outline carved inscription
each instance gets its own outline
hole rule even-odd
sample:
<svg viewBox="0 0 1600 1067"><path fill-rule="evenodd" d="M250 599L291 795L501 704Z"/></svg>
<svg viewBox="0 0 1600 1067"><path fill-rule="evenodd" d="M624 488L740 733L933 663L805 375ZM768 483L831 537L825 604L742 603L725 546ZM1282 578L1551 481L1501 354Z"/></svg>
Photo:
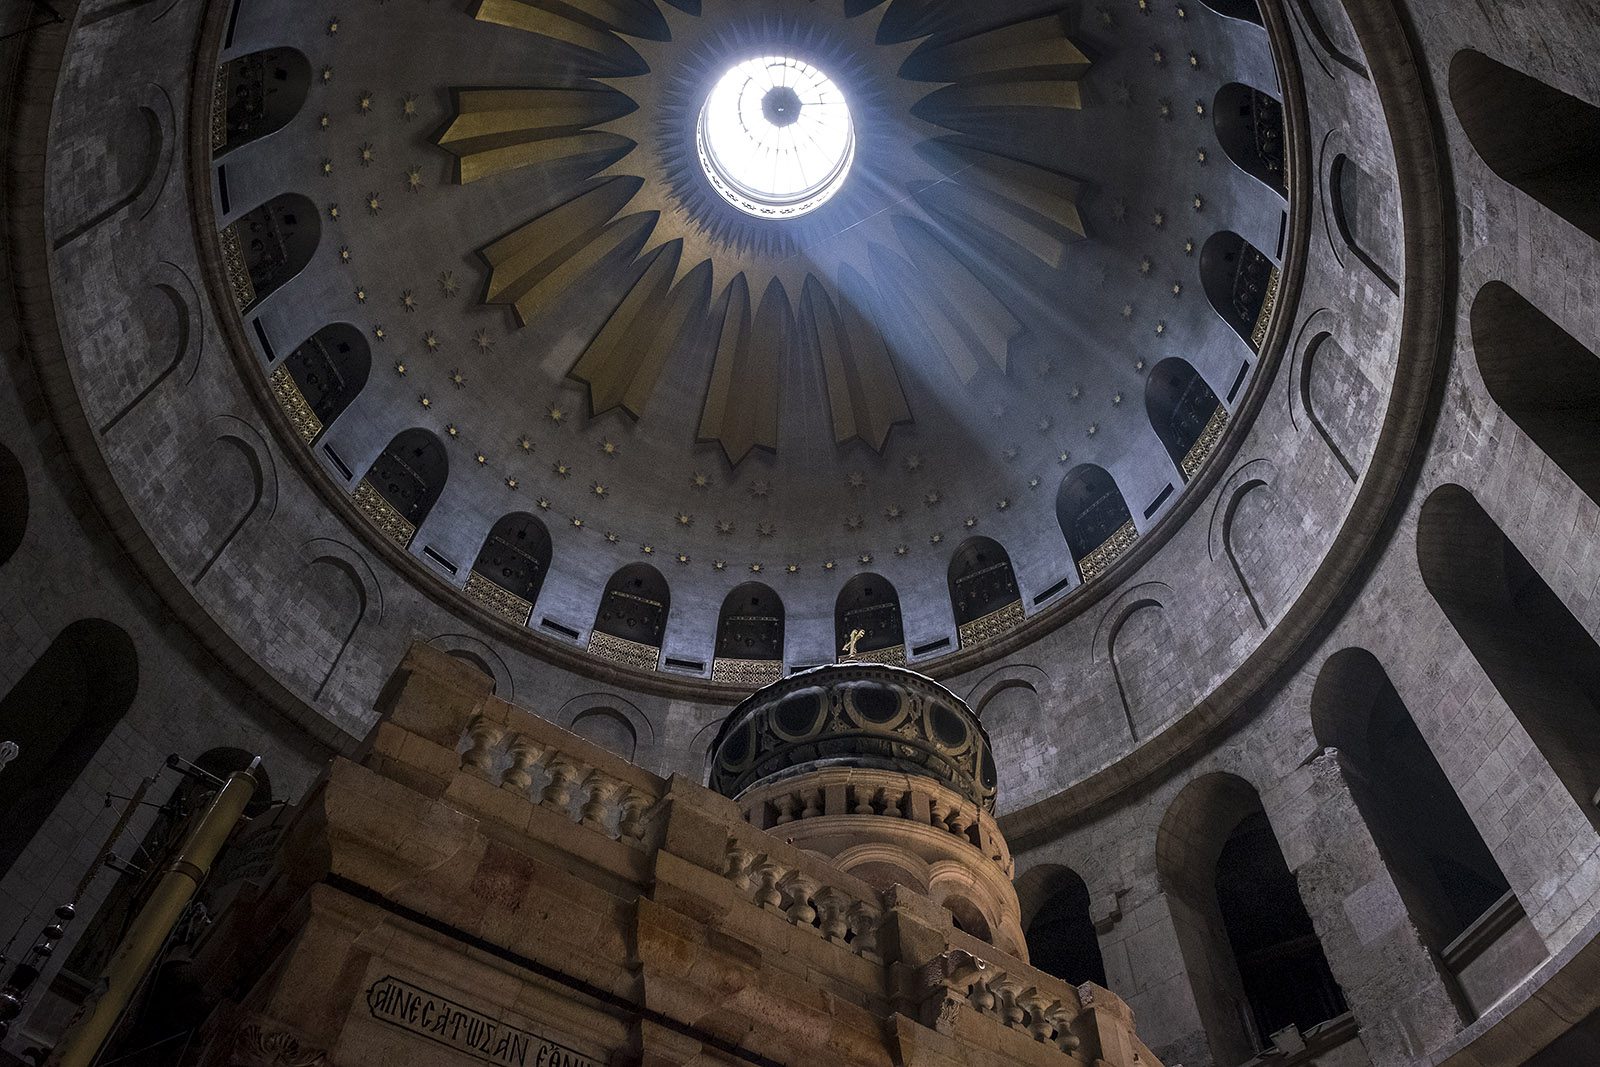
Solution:
<svg viewBox="0 0 1600 1067"><path fill-rule="evenodd" d="M488 1063L508 1067L602 1067L599 1062L539 1035L512 1027L447 998L388 975L376 981L366 992L366 1003L373 1018L421 1036Z"/></svg>

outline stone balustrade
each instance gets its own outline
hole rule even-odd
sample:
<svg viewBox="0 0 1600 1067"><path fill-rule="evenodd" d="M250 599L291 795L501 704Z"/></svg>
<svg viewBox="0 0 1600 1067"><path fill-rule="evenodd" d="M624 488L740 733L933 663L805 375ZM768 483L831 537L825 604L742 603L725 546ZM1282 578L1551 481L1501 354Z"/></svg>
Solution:
<svg viewBox="0 0 1600 1067"><path fill-rule="evenodd" d="M763 843L729 836L723 873L753 905L781 913L793 925L815 931L819 936L871 961L879 961L878 936L884 913L876 891L797 850L758 849L751 846Z"/></svg>
<svg viewBox="0 0 1600 1067"><path fill-rule="evenodd" d="M746 820L758 828L773 830L799 821L821 817L851 816L905 819L942 830L982 853L1008 881L1014 876L1014 860L993 816L959 794L932 779L902 773L861 768L841 769L751 788L738 798Z"/></svg>
<svg viewBox="0 0 1600 1067"><path fill-rule="evenodd" d="M936 1029L949 1026L954 1012L966 1006L1040 1042L1070 1053L1079 1050L1083 1040L1073 1029L1073 1023L1084 1010L1077 989L1033 970L986 959L964 949L952 948L924 965L919 976L924 995L922 1003L922 1022Z"/></svg>

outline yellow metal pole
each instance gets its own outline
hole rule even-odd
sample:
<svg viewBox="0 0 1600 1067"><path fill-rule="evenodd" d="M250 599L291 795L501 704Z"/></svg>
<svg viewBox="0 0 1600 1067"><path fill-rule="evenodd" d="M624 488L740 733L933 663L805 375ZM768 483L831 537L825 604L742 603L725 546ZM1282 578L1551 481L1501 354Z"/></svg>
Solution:
<svg viewBox="0 0 1600 1067"><path fill-rule="evenodd" d="M258 787L254 772L260 761L256 756L247 770L232 773L193 827L176 856L166 865L152 894L138 914L106 968L99 999L87 1007L53 1051L47 1062L52 1067L89 1067L93 1063L200 885Z"/></svg>

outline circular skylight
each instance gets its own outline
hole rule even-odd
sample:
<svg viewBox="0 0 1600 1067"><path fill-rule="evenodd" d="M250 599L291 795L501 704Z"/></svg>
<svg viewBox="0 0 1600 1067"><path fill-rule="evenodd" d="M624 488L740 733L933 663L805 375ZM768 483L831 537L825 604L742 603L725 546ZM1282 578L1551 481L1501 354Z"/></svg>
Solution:
<svg viewBox="0 0 1600 1067"><path fill-rule="evenodd" d="M717 81L701 111L696 132L698 156L711 184L725 200L747 214L764 218L794 218L820 207L838 191L848 175L855 151L854 127L844 95L826 74L805 62L789 57L761 57L740 62Z"/></svg>

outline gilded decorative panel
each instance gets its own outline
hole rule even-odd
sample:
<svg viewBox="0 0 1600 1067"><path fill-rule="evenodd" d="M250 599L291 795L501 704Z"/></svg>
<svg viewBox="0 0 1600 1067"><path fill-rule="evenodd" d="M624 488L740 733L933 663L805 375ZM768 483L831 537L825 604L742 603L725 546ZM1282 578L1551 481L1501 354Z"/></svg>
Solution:
<svg viewBox="0 0 1600 1067"><path fill-rule="evenodd" d="M728 658L716 658L713 663L712 681L752 688L758 688L776 681L783 676L783 662L773 660L752 660Z"/></svg>
<svg viewBox="0 0 1600 1067"><path fill-rule="evenodd" d="M531 603L495 583L475 570L470 572L465 591L468 597L495 613L518 625L527 625L533 609Z"/></svg>
<svg viewBox="0 0 1600 1067"><path fill-rule="evenodd" d="M857 653L840 661L843 662L884 664L894 666L904 666L906 662L905 646L901 644L882 649Z"/></svg>
<svg viewBox="0 0 1600 1067"><path fill-rule="evenodd" d="M992 640L1019 625L1024 619L1024 604L1018 600L984 616L961 625L958 630L959 646L964 648Z"/></svg>
<svg viewBox="0 0 1600 1067"><path fill-rule="evenodd" d="M1127 522L1098 547L1078 561L1080 573L1085 582L1091 581L1100 575L1136 541L1138 533L1130 518Z"/></svg>
<svg viewBox="0 0 1600 1067"><path fill-rule="evenodd" d="M242 312L255 302L256 293L243 252L242 242L236 225L231 224L222 230L219 236L224 264L237 309Z"/></svg>
<svg viewBox="0 0 1600 1067"><path fill-rule="evenodd" d="M1185 481L1192 480L1199 471L1221 437L1228 423L1229 416L1225 408L1219 405L1198 437L1181 462L1180 467Z"/></svg>
<svg viewBox="0 0 1600 1067"><path fill-rule="evenodd" d="M1274 266L1269 275L1267 289L1251 337L1252 346L1259 355L1264 344L1280 290L1281 271Z"/></svg>
<svg viewBox="0 0 1600 1067"><path fill-rule="evenodd" d="M213 154L226 146L228 133L227 123L228 77L225 67L219 66L215 77L211 107L211 146Z"/></svg>
<svg viewBox="0 0 1600 1067"><path fill-rule="evenodd" d="M415 527L390 504L367 480L363 479L358 485L354 497L357 508L380 532L403 548L408 546L415 533Z"/></svg>
<svg viewBox="0 0 1600 1067"><path fill-rule="evenodd" d="M291 422L298 437L309 446L321 432L324 427L307 401L285 365L281 365L270 375L269 382L273 395Z"/></svg>
<svg viewBox="0 0 1600 1067"><path fill-rule="evenodd" d="M591 635L587 650L590 655L640 670L653 671L657 669L660 655L660 648L594 631Z"/></svg>

